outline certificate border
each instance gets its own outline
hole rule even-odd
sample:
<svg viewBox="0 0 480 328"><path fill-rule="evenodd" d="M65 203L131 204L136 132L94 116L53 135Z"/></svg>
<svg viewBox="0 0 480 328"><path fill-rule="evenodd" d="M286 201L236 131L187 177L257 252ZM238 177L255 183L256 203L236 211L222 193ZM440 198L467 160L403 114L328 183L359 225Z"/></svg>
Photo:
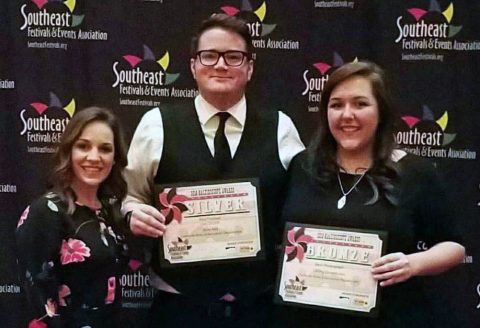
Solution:
<svg viewBox="0 0 480 328"><path fill-rule="evenodd" d="M213 180L189 182L155 184L154 188L155 202L155 206L158 210L159 206L158 194L166 188L198 186L205 186L219 184L236 183L249 182L255 187L256 193L259 226L260 244L260 249L256 256L230 259L218 259L181 263L171 263L165 259L163 235L160 239L159 237L158 250L159 267L163 269L168 269L188 267L209 266L214 265L246 262L259 261L264 261L266 257L264 239L264 231L262 211L262 202L259 179L257 178L241 178L237 179Z"/></svg>
<svg viewBox="0 0 480 328"><path fill-rule="evenodd" d="M284 301L279 294L284 257L287 238L287 233L292 227L309 228L331 230L350 231L355 232L377 234L382 241L381 255L383 256L386 251L388 236L388 232L379 230L350 228L334 226L325 226L321 225L286 222L284 228L281 247L281 251L279 257L277 275L275 284L274 301L276 304L326 311L341 314L345 314L355 316L376 318L379 314L379 307L381 300L381 287L377 286L376 301L376 305L368 312L354 311L356 310L341 309L325 306L307 304L295 302Z"/></svg>

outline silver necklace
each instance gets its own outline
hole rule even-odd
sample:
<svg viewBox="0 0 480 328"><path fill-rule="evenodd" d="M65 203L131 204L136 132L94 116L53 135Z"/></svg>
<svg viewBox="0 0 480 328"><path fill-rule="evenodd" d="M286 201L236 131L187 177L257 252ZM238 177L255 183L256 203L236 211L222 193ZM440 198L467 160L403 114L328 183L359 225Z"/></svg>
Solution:
<svg viewBox="0 0 480 328"><path fill-rule="evenodd" d="M364 172L353 185L347 192L345 192L342 184L340 176L338 170L337 172L337 176L339 184L342 194L342 196L338 199L337 204L337 209L341 209L345 206L347 197L355 188L363 178L365 175L367 171Z"/></svg>

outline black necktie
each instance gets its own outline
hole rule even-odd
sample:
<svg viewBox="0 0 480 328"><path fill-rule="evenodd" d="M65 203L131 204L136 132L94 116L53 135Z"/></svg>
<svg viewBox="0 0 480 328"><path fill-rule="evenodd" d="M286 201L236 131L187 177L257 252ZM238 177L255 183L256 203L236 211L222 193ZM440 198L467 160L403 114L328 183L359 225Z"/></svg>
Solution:
<svg viewBox="0 0 480 328"><path fill-rule="evenodd" d="M218 168L223 171L225 170L228 164L232 158L228 142L225 133L225 125L226 121L230 116L230 114L226 112L221 112L216 114L219 118L219 123L214 139L214 158Z"/></svg>

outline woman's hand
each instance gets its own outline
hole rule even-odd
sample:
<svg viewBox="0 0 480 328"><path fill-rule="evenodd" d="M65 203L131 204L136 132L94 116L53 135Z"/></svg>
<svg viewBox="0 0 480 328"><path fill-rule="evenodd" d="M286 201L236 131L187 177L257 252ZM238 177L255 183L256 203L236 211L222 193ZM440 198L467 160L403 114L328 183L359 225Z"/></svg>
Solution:
<svg viewBox="0 0 480 328"><path fill-rule="evenodd" d="M380 286L384 287L396 284L407 280L415 275L413 266L411 262L411 258L403 253L398 252L385 255L377 260L372 264L372 273L374 279L380 281Z"/></svg>
<svg viewBox="0 0 480 328"><path fill-rule="evenodd" d="M414 276L422 276L435 275L446 271L462 262L465 254L465 248L461 245L455 242L450 241L446 241L437 244L427 250L406 255L400 252L388 254L375 261L372 265L372 273L374 279L380 281L380 286L387 286L399 283L407 280Z"/></svg>
<svg viewBox="0 0 480 328"><path fill-rule="evenodd" d="M164 216L155 208L149 205L143 204L131 204L130 208L132 211L130 218L129 225L130 229L134 235L141 235L156 238L162 236L166 228L165 223L164 225L165 220Z"/></svg>

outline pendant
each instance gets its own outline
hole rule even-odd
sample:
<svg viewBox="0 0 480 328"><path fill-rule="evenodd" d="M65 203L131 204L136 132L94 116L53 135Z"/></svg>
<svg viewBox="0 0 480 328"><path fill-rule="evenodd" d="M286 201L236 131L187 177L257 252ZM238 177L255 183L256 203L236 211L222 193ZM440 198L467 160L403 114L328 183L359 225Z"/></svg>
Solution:
<svg viewBox="0 0 480 328"><path fill-rule="evenodd" d="M341 209L345 206L346 202L346 195L343 195L337 202L337 209Z"/></svg>

